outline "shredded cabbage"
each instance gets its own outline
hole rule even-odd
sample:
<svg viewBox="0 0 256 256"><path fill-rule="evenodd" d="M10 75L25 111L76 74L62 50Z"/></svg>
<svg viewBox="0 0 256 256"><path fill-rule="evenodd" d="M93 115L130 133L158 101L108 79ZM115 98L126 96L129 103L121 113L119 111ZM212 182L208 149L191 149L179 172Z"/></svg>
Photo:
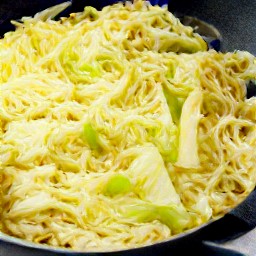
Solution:
<svg viewBox="0 0 256 256"><path fill-rule="evenodd" d="M62 18L58 21L52 19L70 4L65 3L46 10L31 17L23 17L20 22L15 21L16 31L7 33L0 41L0 113L1 231L9 235L39 243L82 251L110 251L142 246L162 241L213 219L219 218L238 204L254 189L256 181L256 98L246 99L246 81L256 79L256 58L247 52L218 53L213 50L208 51L205 41L189 27L184 26L167 9L149 5L147 1L137 0L108 6L99 11L92 7L85 7L83 12L70 14L69 18Z"/></svg>

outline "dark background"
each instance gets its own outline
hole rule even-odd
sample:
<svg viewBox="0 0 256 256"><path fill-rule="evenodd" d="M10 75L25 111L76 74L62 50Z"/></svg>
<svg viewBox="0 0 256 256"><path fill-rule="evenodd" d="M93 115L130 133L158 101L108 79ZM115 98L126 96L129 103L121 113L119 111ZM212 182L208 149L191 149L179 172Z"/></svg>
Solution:
<svg viewBox="0 0 256 256"><path fill-rule="evenodd" d="M169 0L169 7L170 11L180 14L184 14L197 17L214 25L221 33L223 38L222 47L222 51L246 50L256 55L256 0ZM3 35L7 31L13 29L9 22L10 19L16 19L33 14L50 6L63 2L63 0L0 0L0 35ZM100 8L105 4L110 4L116 1L114 0L73 0L73 6L63 14L68 14L68 12L81 11L85 5L91 5ZM168 0L152 0L153 5L154 3L164 4L168 2Z"/></svg>

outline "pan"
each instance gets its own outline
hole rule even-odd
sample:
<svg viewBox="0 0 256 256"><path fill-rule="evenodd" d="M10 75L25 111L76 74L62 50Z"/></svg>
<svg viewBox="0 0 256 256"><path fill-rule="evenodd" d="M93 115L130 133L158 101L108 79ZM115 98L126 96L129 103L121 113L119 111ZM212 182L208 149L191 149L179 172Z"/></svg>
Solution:
<svg viewBox="0 0 256 256"><path fill-rule="evenodd" d="M231 240L244 234L256 227L256 190L254 190L243 202L223 217L217 220L206 223L198 227L181 234L175 236L165 241L148 246L132 249L110 252L76 252L65 249L54 248L29 242L3 234L0 235L0 256L7 256L13 255L26 256L56 256L60 255L73 256L99 256L103 255L126 256L145 255L149 256L158 255L186 255L191 253L194 255L231 255L236 256L243 255L242 253L233 251L226 249L221 246L223 242ZM209 0L172 0L168 2L164 0L154 1L150 3L155 4L163 5L168 3L169 10L179 17L183 23L199 28L198 32L206 38L210 47L223 51L246 50L256 55L256 27L254 24L255 19L256 1L243 0L239 1L227 0L226 1L218 0L213 1ZM2 0L0 3L0 34L2 35L6 32L13 29L10 23L10 19L18 19L23 16L29 16L48 7L64 2L60 0L45 1L43 0ZM106 5L116 2L112 0L99 1L83 0L73 0L71 6L60 15L64 16L71 12L82 11L85 5L90 5L99 9ZM248 88L247 97L256 96L255 87L250 85Z"/></svg>

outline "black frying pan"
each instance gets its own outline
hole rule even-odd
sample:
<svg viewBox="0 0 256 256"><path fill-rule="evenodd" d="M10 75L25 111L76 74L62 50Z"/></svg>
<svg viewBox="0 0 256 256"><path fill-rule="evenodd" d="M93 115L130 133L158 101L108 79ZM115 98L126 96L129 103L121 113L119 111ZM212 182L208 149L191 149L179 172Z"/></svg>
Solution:
<svg viewBox="0 0 256 256"><path fill-rule="evenodd" d="M219 246L222 242L230 240L240 236L256 227L256 190L254 190L244 202L220 219L216 221L211 221L199 227L182 234L176 236L166 241L149 246L133 249L109 253L79 253L66 250L54 249L50 247L39 245L4 235L0 235L0 256L58 256L62 255L71 256L99 256L103 255L124 256L135 256L143 255L147 256L166 255L187 255L226 256L243 256L241 253L225 249ZM221 51L246 50L256 55L256 28L255 24L256 8L256 0L194 0L169 0L169 9L183 20L184 15L195 17L214 25L219 31L221 35L221 44L216 46L216 48L221 47ZM64 2L63 0L0 0L0 35L14 28L9 23L10 19L17 19L23 16L32 15L50 6ZM73 4L63 15L73 12L83 10L84 5L91 5L99 8L116 1L112 0L99 1L93 0L73 0ZM251 87L250 91L247 93L247 97L256 96L255 87ZM152 1L152 3L166 4L167 0Z"/></svg>

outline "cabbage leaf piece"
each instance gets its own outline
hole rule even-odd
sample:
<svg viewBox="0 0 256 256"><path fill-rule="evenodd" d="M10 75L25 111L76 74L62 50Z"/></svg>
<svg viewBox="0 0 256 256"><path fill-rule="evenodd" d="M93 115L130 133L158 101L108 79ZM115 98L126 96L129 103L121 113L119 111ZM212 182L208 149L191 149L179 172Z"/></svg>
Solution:
<svg viewBox="0 0 256 256"><path fill-rule="evenodd" d="M87 142L91 149L92 149L96 150L100 148L99 140L97 131L96 131L90 123L85 123L83 127L82 139L86 142Z"/></svg>
<svg viewBox="0 0 256 256"><path fill-rule="evenodd" d="M130 178L135 187L134 188L135 191L141 199L146 201L160 205L176 204L180 204L180 197L176 192L171 180L165 167L164 162L157 148L149 143L149 147L141 147L129 149L129 151L136 155L137 157L131 164L127 172L127 174Z"/></svg>
<svg viewBox="0 0 256 256"><path fill-rule="evenodd" d="M179 99L173 95L167 92L167 90L164 90L164 95L166 99L173 121L175 124L179 124L183 102Z"/></svg>
<svg viewBox="0 0 256 256"><path fill-rule="evenodd" d="M178 155L178 159L176 163L177 166L185 168L197 168L200 166L200 162L198 154L197 132L198 126L199 121L201 117L200 111L202 99L202 92L198 89L196 89L190 93L183 106L181 115L180 124L179 146Z"/></svg>
<svg viewBox="0 0 256 256"><path fill-rule="evenodd" d="M71 4L70 0L62 3L48 8L36 14L35 15L33 19L36 21L46 21L54 18L63 11L68 8Z"/></svg>
<svg viewBox="0 0 256 256"><path fill-rule="evenodd" d="M181 206L175 205L160 206L155 204L145 203L146 204L142 204L134 205L126 207L126 216L130 218L134 219L139 222L150 222L155 220L159 220L162 223L169 227L173 233L178 233L183 231L187 226L189 222L189 216L185 209Z"/></svg>
<svg viewBox="0 0 256 256"><path fill-rule="evenodd" d="M126 173L132 182L134 193L139 196L140 200L129 204L129 200L122 209L124 216L135 220L139 222L149 222L154 220L158 220L169 227L170 227L173 232L178 232L184 229L189 221L189 216L182 204L179 196L176 192L171 180L165 167L164 162L159 152L156 147L150 145L147 147L134 148L127 150L131 154L136 154L137 156L130 166Z"/></svg>
<svg viewBox="0 0 256 256"><path fill-rule="evenodd" d="M121 174L116 174L111 177L110 177L105 186L104 190L104 194L111 197L116 195L123 194L130 192L132 188L132 185L128 177L125 176Z"/></svg>

